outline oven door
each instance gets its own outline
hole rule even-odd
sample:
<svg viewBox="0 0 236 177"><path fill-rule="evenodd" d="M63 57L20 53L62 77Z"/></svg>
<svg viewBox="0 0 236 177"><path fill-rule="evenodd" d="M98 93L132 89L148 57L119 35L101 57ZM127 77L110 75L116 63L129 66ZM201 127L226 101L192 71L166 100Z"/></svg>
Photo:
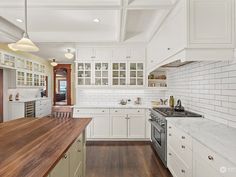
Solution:
<svg viewBox="0 0 236 177"><path fill-rule="evenodd" d="M162 161L163 161L164 165L166 165L166 138L165 129L158 124L158 123L154 121L150 121L151 123L151 137L153 145L157 153Z"/></svg>

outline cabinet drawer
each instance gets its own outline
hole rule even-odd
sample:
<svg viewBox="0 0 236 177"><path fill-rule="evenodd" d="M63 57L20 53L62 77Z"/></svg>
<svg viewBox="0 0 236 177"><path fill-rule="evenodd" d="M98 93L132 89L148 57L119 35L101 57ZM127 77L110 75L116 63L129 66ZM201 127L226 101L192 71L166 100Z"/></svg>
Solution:
<svg viewBox="0 0 236 177"><path fill-rule="evenodd" d="M190 148L183 144L182 143L176 136L172 135L173 136L168 136L167 143L168 143L167 146L174 150L175 154L178 154L179 157L185 165L186 166L191 169L192 169L192 150Z"/></svg>
<svg viewBox="0 0 236 177"><path fill-rule="evenodd" d="M116 114L120 115L122 114L126 114L133 115L131 114L136 115L144 115L145 113L145 109L112 109L110 110L111 114L113 114L118 115Z"/></svg>
<svg viewBox="0 0 236 177"><path fill-rule="evenodd" d="M100 114L109 114L109 109L86 109L74 108L74 114L85 115Z"/></svg>
<svg viewBox="0 0 236 177"><path fill-rule="evenodd" d="M225 159L214 152L205 146L198 142L199 141L194 140L193 142L194 152L197 156L199 156L206 162L210 165L220 173L222 172L220 171L222 168L222 167L226 169L234 169L235 165L234 165L230 162ZM226 177L227 175L228 174L234 176L236 176L236 170L233 170L229 172L231 173L225 173Z"/></svg>
<svg viewBox="0 0 236 177"><path fill-rule="evenodd" d="M173 176L174 177L192 177L192 169L189 168L182 163L182 161L181 161L173 150L172 148L168 147L167 152L167 160L168 164L167 165Z"/></svg>
<svg viewBox="0 0 236 177"><path fill-rule="evenodd" d="M186 133L182 131L173 125L168 122L168 123L167 127L168 137L170 136L174 136L181 142L181 146L182 145L191 149L192 149L192 140L191 136L190 136Z"/></svg>

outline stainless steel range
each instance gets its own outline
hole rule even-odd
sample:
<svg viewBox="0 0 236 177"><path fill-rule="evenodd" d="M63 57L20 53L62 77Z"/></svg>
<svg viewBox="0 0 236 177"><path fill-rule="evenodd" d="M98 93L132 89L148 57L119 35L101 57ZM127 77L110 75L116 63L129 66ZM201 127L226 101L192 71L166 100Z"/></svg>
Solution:
<svg viewBox="0 0 236 177"><path fill-rule="evenodd" d="M203 117L200 115L192 112L181 110L183 111L176 111L175 109L171 108L152 108L154 109L150 109L151 115L150 113L151 119L149 120L151 124L151 137L153 145L154 148L165 166L167 166L167 133L166 135L167 127L167 123L166 118L170 118L173 117L178 118L176 117L184 118L182 117L190 118L190 117L194 118L199 117Z"/></svg>

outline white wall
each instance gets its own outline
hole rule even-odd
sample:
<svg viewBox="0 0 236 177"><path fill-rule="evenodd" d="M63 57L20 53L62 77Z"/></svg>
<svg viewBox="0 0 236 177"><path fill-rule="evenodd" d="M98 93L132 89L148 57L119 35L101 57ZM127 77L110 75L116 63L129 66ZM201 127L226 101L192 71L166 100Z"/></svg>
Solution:
<svg viewBox="0 0 236 177"><path fill-rule="evenodd" d="M157 91L151 90L145 89L147 90L137 89L77 89L76 94L77 99L76 100L76 104L79 105L111 105L118 104L121 99L131 99L131 105L135 101L137 97L141 97L142 101L142 104L150 104L150 101L154 100L158 100L161 98L165 98L165 92L163 91Z"/></svg>
<svg viewBox="0 0 236 177"><path fill-rule="evenodd" d="M186 65L179 68L168 71L167 77L168 79L168 89L167 96L174 95L176 99L181 99L185 108L203 114L206 118L226 124L233 127L236 127L236 61L232 61L230 62L198 62Z"/></svg>

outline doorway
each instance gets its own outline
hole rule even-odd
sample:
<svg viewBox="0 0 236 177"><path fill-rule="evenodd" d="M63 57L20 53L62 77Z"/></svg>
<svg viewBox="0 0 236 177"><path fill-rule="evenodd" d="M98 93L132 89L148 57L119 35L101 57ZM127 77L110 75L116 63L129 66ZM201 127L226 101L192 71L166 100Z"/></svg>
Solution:
<svg viewBox="0 0 236 177"><path fill-rule="evenodd" d="M71 65L69 64L58 64L58 65L54 67L54 105L71 105Z"/></svg>
<svg viewBox="0 0 236 177"><path fill-rule="evenodd" d="M4 122L3 121L3 69L0 69L0 123Z"/></svg>

